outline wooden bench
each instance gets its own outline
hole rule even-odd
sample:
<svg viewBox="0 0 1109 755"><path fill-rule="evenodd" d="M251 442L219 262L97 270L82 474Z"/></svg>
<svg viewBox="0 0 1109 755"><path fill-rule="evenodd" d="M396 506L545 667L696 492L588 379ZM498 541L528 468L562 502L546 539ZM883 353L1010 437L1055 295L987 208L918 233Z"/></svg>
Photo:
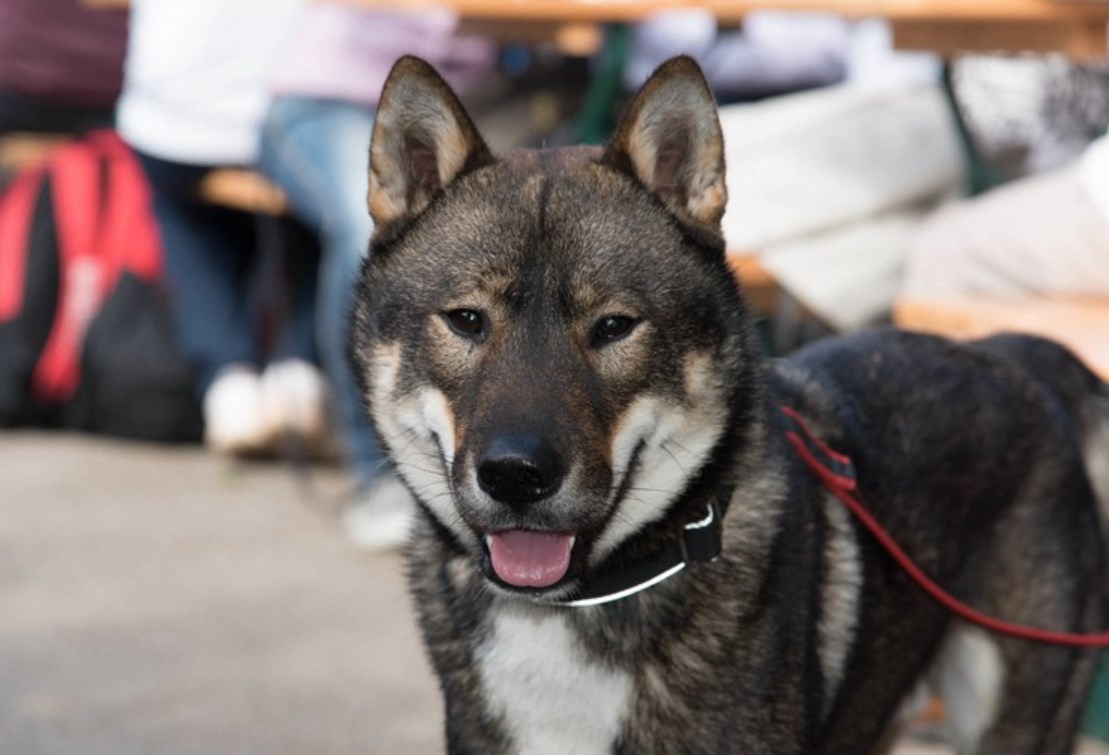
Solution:
<svg viewBox="0 0 1109 755"><path fill-rule="evenodd" d="M44 163L55 150L71 137L67 134L14 132L0 136L0 174L14 173L26 168Z"/></svg>
<svg viewBox="0 0 1109 755"><path fill-rule="evenodd" d="M249 213L279 216L288 212L288 201L283 191L264 176L252 170L237 168L219 168L211 171L202 181L199 190L200 198L210 203Z"/></svg>
<svg viewBox="0 0 1109 755"><path fill-rule="evenodd" d="M930 332L961 339L979 338L1004 331L1019 331L1052 338L1068 346L1105 380L1109 380L1109 299L1080 299L1033 297L992 298L968 297L949 301L902 301L896 305L894 313L895 324L908 329Z"/></svg>
<svg viewBox="0 0 1109 755"><path fill-rule="evenodd" d="M758 255L751 252L728 250L727 259L733 272L741 282L748 306L756 313L765 315L774 314L783 291L781 285L763 265Z"/></svg>

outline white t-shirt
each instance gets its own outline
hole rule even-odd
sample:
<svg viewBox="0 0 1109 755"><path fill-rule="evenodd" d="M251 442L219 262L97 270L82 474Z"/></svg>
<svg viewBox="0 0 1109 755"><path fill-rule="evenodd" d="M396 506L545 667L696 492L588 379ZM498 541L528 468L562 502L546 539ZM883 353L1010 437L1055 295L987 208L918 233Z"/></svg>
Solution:
<svg viewBox="0 0 1109 755"><path fill-rule="evenodd" d="M118 111L118 127L125 140L138 149L159 158L182 163L204 165L249 164L257 158L260 125L268 104L268 82L274 66L277 50L304 0L132 0L131 21L124 85Z"/></svg>
<svg viewBox="0 0 1109 755"><path fill-rule="evenodd" d="M1109 221L1109 135L1104 135L1087 146L1079 163L1079 179L1085 191L1091 202L1104 217Z"/></svg>

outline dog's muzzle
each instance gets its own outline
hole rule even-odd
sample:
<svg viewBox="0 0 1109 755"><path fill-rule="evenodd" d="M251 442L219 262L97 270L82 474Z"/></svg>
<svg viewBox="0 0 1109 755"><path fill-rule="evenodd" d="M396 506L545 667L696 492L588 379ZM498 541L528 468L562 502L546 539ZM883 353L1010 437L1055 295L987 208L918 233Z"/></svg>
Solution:
<svg viewBox="0 0 1109 755"><path fill-rule="evenodd" d="M520 516L525 514L528 507L552 496L559 490L566 475L566 468L561 455L541 436L527 434L511 434L494 437L476 459L476 473L479 486L492 500L504 505ZM524 588L547 588L561 581L569 569L575 537L569 533L516 528L494 532L486 537L492 568L497 577L507 585Z"/></svg>

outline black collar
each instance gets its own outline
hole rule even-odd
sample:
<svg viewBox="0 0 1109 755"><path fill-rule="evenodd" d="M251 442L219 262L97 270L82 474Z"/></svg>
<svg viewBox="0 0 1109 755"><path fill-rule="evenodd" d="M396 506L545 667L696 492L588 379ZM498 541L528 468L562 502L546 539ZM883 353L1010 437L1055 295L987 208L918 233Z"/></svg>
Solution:
<svg viewBox="0 0 1109 755"><path fill-rule="evenodd" d="M683 570L689 563L714 561L722 552L722 519L717 502L708 502L703 517L684 526L680 534L668 542L656 555L621 569L601 572L585 582L580 590L572 597L549 602L555 605L574 607L584 607L600 605L634 595L663 581Z"/></svg>

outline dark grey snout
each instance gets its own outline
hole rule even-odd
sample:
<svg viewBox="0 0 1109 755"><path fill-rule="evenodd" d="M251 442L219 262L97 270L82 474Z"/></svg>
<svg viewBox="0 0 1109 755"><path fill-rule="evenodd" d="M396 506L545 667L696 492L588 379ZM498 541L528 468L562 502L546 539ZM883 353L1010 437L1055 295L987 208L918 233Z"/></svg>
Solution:
<svg viewBox="0 0 1109 755"><path fill-rule="evenodd" d="M551 496L558 490L565 475L565 468L561 455L542 438L529 435L509 435L495 438L488 444L477 460L477 476L480 488L493 499L512 507L521 507Z"/></svg>

